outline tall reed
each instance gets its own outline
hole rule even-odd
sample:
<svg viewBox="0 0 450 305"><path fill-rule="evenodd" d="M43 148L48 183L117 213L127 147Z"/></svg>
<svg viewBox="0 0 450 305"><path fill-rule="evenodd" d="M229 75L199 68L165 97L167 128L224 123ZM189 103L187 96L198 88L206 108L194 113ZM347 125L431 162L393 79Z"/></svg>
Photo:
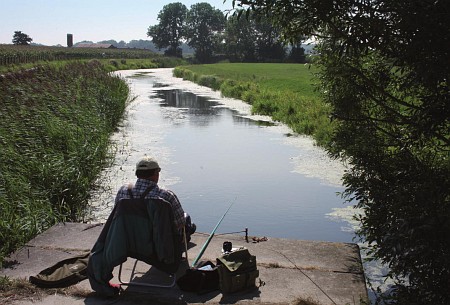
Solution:
<svg viewBox="0 0 450 305"><path fill-rule="evenodd" d="M99 62L94 60L90 62L72 62L60 67L52 66L41 66L33 69L14 72L0 76L0 211L0 267L6 255L42 231L59 221L79 221L83 219L90 191L96 178L109 159L108 153L109 137L121 119L125 109L129 91L127 84L120 78L110 75Z"/></svg>

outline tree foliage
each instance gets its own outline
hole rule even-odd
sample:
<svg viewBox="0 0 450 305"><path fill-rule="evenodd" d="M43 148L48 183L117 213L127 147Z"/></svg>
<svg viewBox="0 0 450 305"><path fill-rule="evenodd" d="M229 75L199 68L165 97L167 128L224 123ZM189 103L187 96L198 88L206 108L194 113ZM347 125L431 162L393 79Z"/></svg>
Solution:
<svg viewBox="0 0 450 305"><path fill-rule="evenodd" d="M284 59L286 53L283 42L281 38L281 33L278 27L274 26L269 20L265 19L256 19L255 26L256 24L256 48L258 56L258 60L262 62L280 61Z"/></svg>
<svg viewBox="0 0 450 305"><path fill-rule="evenodd" d="M235 0L236 15L247 14L251 11L265 16L282 29L284 38L294 40L301 35L318 38L321 87L325 101L330 103L334 110L333 119L337 120L339 127L328 149L332 156L345 159L352 167L344 176L345 196L365 212L358 217L361 223L360 237L369 243L374 259L379 259L390 266L390 275L398 283L389 297L399 304L450 304L450 105L448 84L450 64L450 20L448 16L450 5L449 1L397 0L340 1L318 0Z"/></svg>
<svg viewBox="0 0 450 305"><path fill-rule="evenodd" d="M147 35L152 38L152 43L160 50L165 48L165 55L182 57L182 43L187 43L194 51L195 60L200 63L207 63L212 62L224 56L235 62L282 62L286 57L287 50L286 43L282 38L280 29L265 19L257 18L257 15L250 14L247 19L227 15L205 2L194 4L189 10L182 4L178 2L165 5L158 15L159 23L148 28ZM292 46L288 61L305 62L304 50L301 46L301 39Z"/></svg>
<svg viewBox="0 0 450 305"><path fill-rule="evenodd" d="M221 43L223 32L225 25L225 17L221 11L212 7L209 3L205 2L193 4L188 12L187 23L187 37L189 46L195 49L195 58L201 63L209 63L213 57L214 53L220 50Z"/></svg>
<svg viewBox="0 0 450 305"><path fill-rule="evenodd" d="M19 31L15 31L13 37L12 41L14 45L29 45L31 42L32 40L33 39L26 34Z"/></svg>
<svg viewBox="0 0 450 305"><path fill-rule="evenodd" d="M231 61L252 62L282 62L286 55L286 48L285 43L281 38L281 31L266 19L257 18L257 16L251 14L246 18L239 18L235 15L231 15L227 20L224 37L225 45L225 53Z"/></svg>
<svg viewBox="0 0 450 305"><path fill-rule="evenodd" d="M236 16L230 16L227 21L226 25L225 34L225 45L224 50L231 62L252 62L256 61L256 52L255 37L254 20L252 19L239 18Z"/></svg>
<svg viewBox="0 0 450 305"><path fill-rule="evenodd" d="M167 48L165 55L172 56L182 57L182 51L180 47L182 41L186 36L185 30L186 30L185 26L187 14L187 9L185 5L179 2L178 2L165 5L158 15L159 24L148 27L147 36L152 37L152 40L156 47L160 49Z"/></svg>

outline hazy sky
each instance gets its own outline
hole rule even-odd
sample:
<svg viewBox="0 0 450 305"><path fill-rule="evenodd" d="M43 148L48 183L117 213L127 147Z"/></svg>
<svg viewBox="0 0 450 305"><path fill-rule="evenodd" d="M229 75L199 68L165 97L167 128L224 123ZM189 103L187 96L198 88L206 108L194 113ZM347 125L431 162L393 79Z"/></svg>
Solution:
<svg viewBox="0 0 450 305"><path fill-rule="evenodd" d="M55 45L59 44L66 46L68 33L73 34L73 43L85 40L96 42L103 40L113 39L117 41L123 40L127 42L140 39L149 40L146 34L148 26L157 24L157 15L167 3L181 2L189 9L193 3L208 2L212 6L223 11L231 8L233 0L227 0L223 4L223 0L195 1L175 0L171 1L165 0L0 0L0 44L11 44L14 31L21 31L33 38L32 42L47 45Z"/></svg>

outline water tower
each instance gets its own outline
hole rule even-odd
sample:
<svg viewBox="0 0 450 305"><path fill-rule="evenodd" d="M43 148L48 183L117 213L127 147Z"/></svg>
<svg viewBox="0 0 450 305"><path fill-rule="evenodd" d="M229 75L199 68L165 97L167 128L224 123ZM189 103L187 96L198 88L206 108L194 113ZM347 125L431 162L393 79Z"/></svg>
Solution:
<svg viewBox="0 0 450 305"><path fill-rule="evenodd" d="M73 46L73 35L71 34L67 34L67 47L69 47L69 48Z"/></svg>

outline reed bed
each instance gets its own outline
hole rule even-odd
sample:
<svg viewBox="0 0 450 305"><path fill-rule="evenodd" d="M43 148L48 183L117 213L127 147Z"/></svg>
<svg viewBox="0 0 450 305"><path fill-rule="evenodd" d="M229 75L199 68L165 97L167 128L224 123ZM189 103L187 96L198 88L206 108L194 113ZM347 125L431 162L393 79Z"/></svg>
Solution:
<svg viewBox="0 0 450 305"><path fill-rule="evenodd" d="M129 89L124 80L109 74L102 64L95 60L88 62L72 62L61 66L47 65L0 75L0 156L0 267L9 253L55 223L62 221L82 221L85 215L89 194L99 173L109 162L109 137L123 116L128 98Z"/></svg>

